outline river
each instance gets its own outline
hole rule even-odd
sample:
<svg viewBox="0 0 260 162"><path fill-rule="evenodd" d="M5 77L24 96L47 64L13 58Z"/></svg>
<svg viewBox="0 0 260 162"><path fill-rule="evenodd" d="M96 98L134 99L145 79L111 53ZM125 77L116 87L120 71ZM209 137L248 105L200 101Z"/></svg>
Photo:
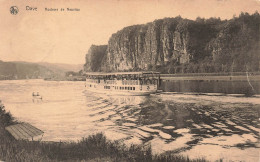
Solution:
<svg viewBox="0 0 260 162"><path fill-rule="evenodd" d="M222 95L211 93L200 95L189 93L185 93L163 92L159 94L148 96L114 96L97 94L85 91L84 82L54 81L32 80L13 80L11 81L0 81L0 98L8 111L18 120L30 123L45 132L43 138L44 141L77 141L94 133L99 132L103 132L109 139L121 141L128 145L132 144L151 144L153 153L155 154L169 151L193 158L204 158L212 161L222 159L226 161L232 160L259 161L259 126L260 98L257 96L249 97L226 95ZM42 99L34 99L31 94L38 91L43 98Z"/></svg>

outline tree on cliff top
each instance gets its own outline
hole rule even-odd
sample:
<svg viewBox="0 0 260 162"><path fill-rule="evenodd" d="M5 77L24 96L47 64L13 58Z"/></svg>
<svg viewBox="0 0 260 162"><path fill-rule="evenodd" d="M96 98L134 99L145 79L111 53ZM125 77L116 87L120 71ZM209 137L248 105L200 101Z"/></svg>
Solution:
<svg viewBox="0 0 260 162"><path fill-rule="evenodd" d="M95 72L100 71L101 64L104 57L106 55L107 45L102 45L98 46L94 45L91 45L90 49L89 49L85 59L86 59L86 63L84 65L84 70L87 71L91 71Z"/></svg>

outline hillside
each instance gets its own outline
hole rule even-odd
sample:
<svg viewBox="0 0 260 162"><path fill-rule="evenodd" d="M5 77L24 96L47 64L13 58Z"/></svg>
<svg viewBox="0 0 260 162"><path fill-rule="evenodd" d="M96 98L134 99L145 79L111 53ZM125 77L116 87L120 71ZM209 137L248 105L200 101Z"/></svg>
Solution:
<svg viewBox="0 0 260 162"><path fill-rule="evenodd" d="M72 71L80 69L78 66L80 65L59 64L45 63L39 63L19 62L4 62L0 60L0 80L7 79L29 79L48 78L64 78L66 72L68 71Z"/></svg>
<svg viewBox="0 0 260 162"><path fill-rule="evenodd" d="M143 25L137 25L126 27L111 36L107 45L98 46L92 45L86 55L86 63L84 66L85 71L128 71L151 70L156 70L165 73L191 73L228 72L259 71L260 53L260 43L259 39L260 33L260 16L257 12L251 15L247 13L241 13L239 17L235 17L230 20L221 20L217 18L204 19L200 17L195 20L184 19L180 17L160 19Z"/></svg>
<svg viewBox="0 0 260 162"><path fill-rule="evenodd" d="M47 67L53 70L55 69L60 70L64 72L69 71L77 72L83 69L83 64L72 64L56 63L40 62L37 63L37 64Z"/></svg>

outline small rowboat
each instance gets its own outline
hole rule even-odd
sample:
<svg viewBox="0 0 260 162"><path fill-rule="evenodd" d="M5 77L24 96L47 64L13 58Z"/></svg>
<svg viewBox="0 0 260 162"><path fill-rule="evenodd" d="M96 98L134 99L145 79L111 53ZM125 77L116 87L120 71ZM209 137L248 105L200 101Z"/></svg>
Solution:
<svg viewBox="0 0 260 162"><path fill-rule="evenodd" d="M32 93L33 99L41 99L42 101L42 96L38 93L40 92L35 93L35 92Z"/></svg>

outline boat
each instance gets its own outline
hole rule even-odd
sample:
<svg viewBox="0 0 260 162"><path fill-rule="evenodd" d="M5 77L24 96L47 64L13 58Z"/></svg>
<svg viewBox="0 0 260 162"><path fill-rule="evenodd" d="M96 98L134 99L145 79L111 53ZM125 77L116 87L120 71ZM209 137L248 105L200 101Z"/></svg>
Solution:
<svg viewBox="0 0 260 162"><path fill-rule="evenodd" d="M101 93L117 94L128 95L149 95L158 92L158 88L160 83L160 73L158 72L124 72L110 73L92 72L88 72L90 73L86 73L86 80L85 84L86 90Z"/></svg>
<svg viewBox="0 0 260 162"><path fill-rule="evenodd" d="M33 99L41 99L42 101L42 96L38 93L40 92L35 93L37 92L33 92L32 95Z"/></svg>

